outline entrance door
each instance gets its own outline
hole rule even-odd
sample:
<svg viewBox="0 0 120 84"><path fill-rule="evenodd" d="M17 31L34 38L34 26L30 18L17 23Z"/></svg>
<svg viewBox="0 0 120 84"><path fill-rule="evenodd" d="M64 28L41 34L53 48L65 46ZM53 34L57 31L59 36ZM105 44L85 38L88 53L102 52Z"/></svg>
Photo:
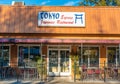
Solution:
<svg viewBox="0 0 120 84"><path fill-rule="evenodd" d="M48 62L49 62L48 68L49 76L69 76L70 74L70 61L69 54L69 50L65 50L55 49L57 50L53 49L51 50L50 48L49 52L49 56L48 60L49 58Z"/></svg>
<svg viewBox="0 0 120 84"><path fill-rule="evenodd" d="M60 50L60 76L66 76L70 75L69 71L70 73L70 64L69 51L67 50Z"/></svg>

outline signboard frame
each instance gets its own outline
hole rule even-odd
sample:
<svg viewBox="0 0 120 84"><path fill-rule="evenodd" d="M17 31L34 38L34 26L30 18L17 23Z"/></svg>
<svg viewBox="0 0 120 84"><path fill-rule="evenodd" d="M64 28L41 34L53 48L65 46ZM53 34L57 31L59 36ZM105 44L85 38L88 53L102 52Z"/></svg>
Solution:
<svg viewBox="0 0 120 84"><path fill-rule="evenodd" d="M51 12L41 11L39 12L38 13L38 27L42 27L46 26L51 27L85 27L85 12Z"/></svg>

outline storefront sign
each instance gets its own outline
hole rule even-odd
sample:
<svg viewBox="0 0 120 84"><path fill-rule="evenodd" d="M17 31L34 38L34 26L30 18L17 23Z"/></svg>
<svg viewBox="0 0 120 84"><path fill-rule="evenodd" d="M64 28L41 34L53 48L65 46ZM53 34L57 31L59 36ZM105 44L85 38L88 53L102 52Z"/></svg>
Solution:
<svg viewBox="0 0 120 84"><path fill-rule="evenodd" d="M85 27L85 13L83 12L39 12L38 15L38 26L64 26L67 27L65 26L74 27Z"/></svg>

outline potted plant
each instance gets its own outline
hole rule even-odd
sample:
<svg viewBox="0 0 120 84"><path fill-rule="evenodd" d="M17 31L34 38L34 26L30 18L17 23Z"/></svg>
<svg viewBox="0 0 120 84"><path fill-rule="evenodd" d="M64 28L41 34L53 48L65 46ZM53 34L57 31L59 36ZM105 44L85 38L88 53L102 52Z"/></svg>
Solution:
<svg viewBox="0 0 120 84"><path fill-rule="evenodd" d="M77 54L73 54L71 55L72 67L72 78L75 79L73 78L77 79L80 79L80 75L79 64L79 56Z"/></svg>
<svg viewBox="0 0 120 84"><path fill-rule="evenodd" d="M46 76L46 71L45 60L39 57L38 57L36 65L37 70L38 74L38 78L42 79L41 80L45 78Z"/></svg>

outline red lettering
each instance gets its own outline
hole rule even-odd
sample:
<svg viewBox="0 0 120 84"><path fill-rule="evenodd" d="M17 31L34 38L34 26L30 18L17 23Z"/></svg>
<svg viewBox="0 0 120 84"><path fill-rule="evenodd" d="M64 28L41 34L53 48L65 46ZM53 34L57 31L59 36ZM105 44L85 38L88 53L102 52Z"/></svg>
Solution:
<svg viewBox="0 0 120 84"><path fill-rule="evenodd" d="M74 18L72 17L61 15L61 19L68 20L72 20Z"/></svg>
<svg viewBox="0 0 120 84"><path fill-rule="evenodd" d="M61 19L64 19L64 15L61 15Z"/></svg>

